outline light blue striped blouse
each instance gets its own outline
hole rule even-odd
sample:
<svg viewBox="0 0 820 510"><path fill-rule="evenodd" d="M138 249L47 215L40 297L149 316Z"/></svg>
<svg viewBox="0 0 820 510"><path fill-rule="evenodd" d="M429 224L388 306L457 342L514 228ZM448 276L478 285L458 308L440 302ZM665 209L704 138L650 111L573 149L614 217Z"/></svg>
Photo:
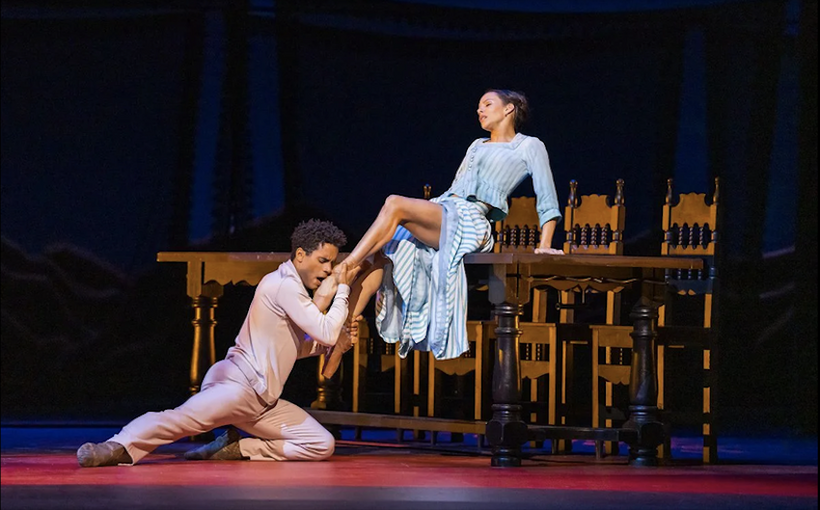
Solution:
<svg viewBox="0 0 820 510"><path fill-rule="evenodd" d="M527 176L531 176L536 197L536 207L541 227L549 220L561 218L555 186L546 149L544 144L539 138L517 133L510 142L489 142L487 138L476 139L469 147L450 187L442 196L456 195L472 200L478 200L493 206L487 216L491 221L501 221L509 212L508 197Z"/></svg>

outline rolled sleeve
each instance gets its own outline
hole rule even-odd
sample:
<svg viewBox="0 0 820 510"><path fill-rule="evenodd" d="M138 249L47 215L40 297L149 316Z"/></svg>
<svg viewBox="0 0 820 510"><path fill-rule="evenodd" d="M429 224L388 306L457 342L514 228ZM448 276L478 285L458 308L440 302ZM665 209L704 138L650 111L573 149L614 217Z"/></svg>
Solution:
<svg viewBox="0 0 820 510"><path fill-rule="evenodd" d="M525 160L531 176L536 197L536 209L541 227L550 220L560 221L562 217L559 207L558 199L547 151L543 141L533 137L528 140L528 145L525 154Z"/></svg>

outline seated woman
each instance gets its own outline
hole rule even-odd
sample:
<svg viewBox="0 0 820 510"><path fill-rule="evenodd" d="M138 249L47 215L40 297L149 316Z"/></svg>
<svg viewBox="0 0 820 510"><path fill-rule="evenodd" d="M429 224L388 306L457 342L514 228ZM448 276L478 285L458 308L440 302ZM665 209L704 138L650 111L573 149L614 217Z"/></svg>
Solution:
<svg viewBox="0 0 820 510"><path fill-rule="evenodd" d="M456 358L469 349L466 326L467 308L467 284L462 259L467 253L491 251L493 244L491 221L500 221L508 214L508 197L527 176L531 177L537 198L536 206L541 228L540 246L534 252L558 255L564 252L550 247L560 212L546 148L538 138L521 134L519 128L529 114L525 95L515 91L490 89L480 98L477 111L480 126L491 134L488 138L478 138L470 145L449 189L430 201L393 195L388 197L377 218L345 261L348 267L362 266L362 272L352 291L350 317L358 317L378 289L376 326L385 342L400 343L399 352L403 358L412 349L432 351L437 360ZM323 372L327 378L336 371L340 358L339 353L329 357Z"/></svg>

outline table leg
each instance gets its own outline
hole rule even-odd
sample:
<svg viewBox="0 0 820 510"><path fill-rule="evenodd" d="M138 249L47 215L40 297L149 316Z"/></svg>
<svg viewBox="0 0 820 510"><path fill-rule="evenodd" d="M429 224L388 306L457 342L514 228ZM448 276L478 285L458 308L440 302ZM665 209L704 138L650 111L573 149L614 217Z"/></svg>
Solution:
<svg viewBox="0 0 820 510"><path fill-rule="evenodd" d="M215 327L217 323L215 319L215 310L218 298L209 296L198 296L191 299L194 312L194 318L192 322L194 329L194 335L189 378L189 391L191 395L197 393L200 389L203 376L205 371L216 362L215 349ZM203 367L203 351L207 347L209 365Z"/></svg>
<svg viewBox="0 0 820 510"><path fill-rule="evenodd" d="M657 308L647 298L642 298L631 310L630 316L634 325L634 330L630 335L633 339L632 362L631 366L629 419L623 426L628 429L637 431L636 440L630 444L629 464L637 466L658 466L657 447L664 441L664 428L660 418L657 405L658 387L655 356L656 326L658 315Z"/></svg>
<svg viewBox="0 0 820 510"><path fill-rule="evenodd" d="M317 377L317 399L310 404L311 409L332 410L342 410L344 406L341 397L341 374L342 370L336 370L330 378L325 377L322 372L322 367L325 361L325 355L322 355L319 360L319 367Z"/></svg>
<svg viewBox="0 0 820 510"><path fill-rule="evenodd" d="M332 376L328 378L324 376L322 368L325 363L325 355L322 355L318 361L317 380L317 398L310 405L311 409L339 411L344 410L345 406L341 397L341 387L342 369L336 370ZM327 424L326 427L336 439L341 439L341 428L337 425Z"/></svg>
<svg viewBox="0 0 820 510"><path fill-rule="evenodd" d="M492 447L492 456L491 465L498 467L516 467L521 465L521 446L527 439L527 426L522 420L520 365L519 348L519 339L521 332L518 326L521 313L521 305L506 302L495 306L494 313L499 321L496 331L497 342L492 391L493 403L492 407L493 415L486 428L486 436Z"/></svg>

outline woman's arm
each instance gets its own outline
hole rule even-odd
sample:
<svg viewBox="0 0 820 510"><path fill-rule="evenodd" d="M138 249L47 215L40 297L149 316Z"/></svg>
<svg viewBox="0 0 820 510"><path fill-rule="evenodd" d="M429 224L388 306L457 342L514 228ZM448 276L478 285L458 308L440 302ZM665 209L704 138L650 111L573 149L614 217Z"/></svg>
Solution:
<svg viewBox="0 0 820 510"><path fill-rule="evenodd" d="M540 245L535 249L535 253L556 255L563 254L563 250L552 248L553 238L558 221L561 217L552 173L547 152L543 142L533 137L527 147L526 160L532 177L534 189L537 198L536 207L539 218L542 222Z"/></svg>
<svg viewBox="0 0 820 510"><path fill-rule="evenodd" d="M537 254L563 255L565 253L560 249L556 249L552 248L552 241L557 223L557 219L551 219L542 225L541 234L541 239L538 247L533 251Z"/></svg>

